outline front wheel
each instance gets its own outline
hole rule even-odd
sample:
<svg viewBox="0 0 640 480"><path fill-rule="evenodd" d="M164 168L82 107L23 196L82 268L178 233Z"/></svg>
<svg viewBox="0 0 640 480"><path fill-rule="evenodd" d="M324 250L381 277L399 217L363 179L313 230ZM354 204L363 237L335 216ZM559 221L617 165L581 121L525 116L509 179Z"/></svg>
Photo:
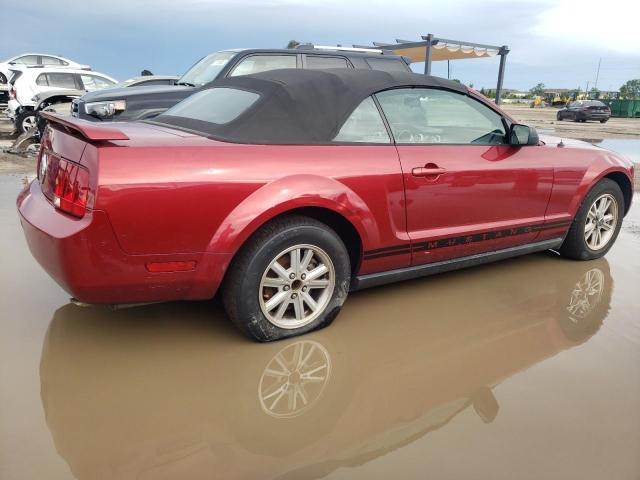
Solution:
<svg viewBox="0 0 640 480"><path fill-rule="evenodd" d="M329 325L337 315L348 294L351 273L349 256L346 248L339 236L329 226L310 218L293 215L276 219L263 227L248 241L231 264L223 286L222 297L225 308L232 322L242 331L253 339L264 342L296 336Z"/></svg>
<svg viewBox="0 0 640 480"><path fill-rule="evenodd" d="M596 184L588 193L580 206L562 246L559 251L565 257L581 260L589 260L602 257L609 251L618 235L624 213L624 200L622 192L618 184L611 180L605 178Z"/></svg>
<svg viewBox="0 0 640 480"><path fill-rule="evenodd" d="M27 133L33 128L34 128L37 122L36 112L33 110L24 110L19 114L17 115L15 123L18 130L20 134Z"/></svg>

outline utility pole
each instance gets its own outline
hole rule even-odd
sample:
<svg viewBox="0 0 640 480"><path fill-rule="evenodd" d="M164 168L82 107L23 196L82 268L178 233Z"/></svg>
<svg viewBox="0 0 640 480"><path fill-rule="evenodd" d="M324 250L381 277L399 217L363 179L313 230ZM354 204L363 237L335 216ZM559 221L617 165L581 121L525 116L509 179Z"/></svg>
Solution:
<svg viewBox="0 0 640 480"><path fill-rule="evenodd" d="M599 74L601 63L601 56L599 59L596 76L594 88L598 89L597 88L599 78Z"/></svg>

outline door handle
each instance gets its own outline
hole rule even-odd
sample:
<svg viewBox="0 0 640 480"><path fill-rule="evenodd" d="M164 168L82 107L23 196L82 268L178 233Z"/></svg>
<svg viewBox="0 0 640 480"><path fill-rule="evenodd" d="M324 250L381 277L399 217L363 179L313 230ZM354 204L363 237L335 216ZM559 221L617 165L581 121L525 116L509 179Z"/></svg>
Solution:
<svg viewBox="0 0 640 480"><path fill-rule="evenodd" d="M428 164L423 167L412 168L412 175L418 177L427 177L438 176L446 172L445 168L440 168L433 164Z"/></svg>

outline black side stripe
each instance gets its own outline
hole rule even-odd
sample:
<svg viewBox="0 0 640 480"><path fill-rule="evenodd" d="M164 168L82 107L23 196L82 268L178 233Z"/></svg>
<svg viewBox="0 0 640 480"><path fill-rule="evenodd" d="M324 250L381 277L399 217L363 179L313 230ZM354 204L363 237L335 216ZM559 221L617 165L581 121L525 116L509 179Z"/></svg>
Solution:
<svg viewBox="0 0 640 480"><path fill-rule="evenodd" d="M371 255L380 253L385 252L397 250L402 250L406 249L410 247L410 244L402 244L404 245L399 245L375 249L364 252L365 255Z"/></svg>
<svg viewBox="0 0 640 480"><path fill-rule="evenodd" d="M517 227L475 234L446 238L430 241L425 241L413 244L398 245L370 250L364 252L364 260L370 260L389 256L398 255L449 247L473 243L529 233L565 227L570 227L572 220L564 220L541 224Z"/></svg>
<svg viewBox="0 0 640 480"><path fill-rule="evenodd" d="M395 251L379 253L371 255L367 254L364 255L364 260L369 260L390 256L403 254L407 254L411 253L411 249L405 247L405 249L401 250L395 250Z"/></svg>

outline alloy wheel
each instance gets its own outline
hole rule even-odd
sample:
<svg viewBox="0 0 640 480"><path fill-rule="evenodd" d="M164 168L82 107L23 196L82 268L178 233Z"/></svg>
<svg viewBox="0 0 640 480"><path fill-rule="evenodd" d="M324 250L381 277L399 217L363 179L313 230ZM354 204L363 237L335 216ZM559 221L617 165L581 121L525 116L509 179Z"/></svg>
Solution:
<svg viewBox="0 0 640 480"><path fill-rule="evenodd" d="M277 327L288 329L299 328L312 322L323 312L330 300L334 291L336 274L333 263L327 253L319 247L307 244L293 246L279 253L270 263L262 275L259 290L260 307L267 320Z"/></svg>
<svg viewBox="0 0 640 480"><path fill-rule="evenodd" d="M36 117L32 115L31 116L27 116L22 120L21 124L22 132L25 133L29 132L36 124Z"/></svg>
<svg viewBox="0 0 640 480"><path fill-rule="evenodd" d="M608 193L600 196L594 201L588 211L584 231L584 238L587 245L592 251L597 251L606 247L613 236L615 232L618 219L618 207L617 202L614 196Z"/></svg>

